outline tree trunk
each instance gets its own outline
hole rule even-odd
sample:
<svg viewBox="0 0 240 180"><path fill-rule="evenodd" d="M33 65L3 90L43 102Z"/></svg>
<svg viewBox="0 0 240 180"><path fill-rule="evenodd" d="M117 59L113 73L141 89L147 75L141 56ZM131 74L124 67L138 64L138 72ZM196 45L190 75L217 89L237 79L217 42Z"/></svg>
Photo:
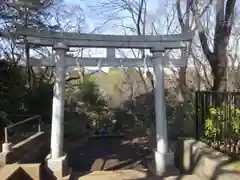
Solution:
<svg viewBox="0 0 240 180"><path fill-rule="evenodd" d="M225 36L225 34L229 34L228 33L226 28L221 28L220 30L216 30L215 35L215 42L214 55L212 60L210 60L216 63L212 63L212 72L214 76L213 86L212 90L217 91L227 91L227 74L228 64L227 51L227 47L229 40L229 36Z"/></svg>
<svg viewBox="0 0 240 180"><path fill-rule="evenodd" d="M186 0L186 7L184 15L183 14L181 11L181 9L180 0L177 0L176 3L176 7L178 20L181 28L182 33L187 32L190 30L190 14L191 0ZM185 66L180 68L179 73L179 88L178 101L181 103L185 100L184 95L185 94L184 90L187 84L186 83L186 75L187 63ZM182 59L187 58L187 53L186 49L182 49L181 52L181 57ZM184 17L185 15L185 19Z"/></svg>
<svg viewBox="0 0 240 180"><path fill-rule="evenodd" d="M232 27L234 18L233 17L235 8L236 0L220 0L216 2L216 20L214 40L213 48L213 52L210 50L207 37L205 33L205 29L202 24L200 19L201 15L205 12L199 12L200 3L196 0L192 4L192 11L195 17L195 20L198 31L200 42L204 53L210 65L212 70L212 74L214 77L212 89L214 91L227 91L227 72L228 66L227 51L227 47L229 43L229 38L231 34ZM204 10L207 9L205 6Z"/></svg>

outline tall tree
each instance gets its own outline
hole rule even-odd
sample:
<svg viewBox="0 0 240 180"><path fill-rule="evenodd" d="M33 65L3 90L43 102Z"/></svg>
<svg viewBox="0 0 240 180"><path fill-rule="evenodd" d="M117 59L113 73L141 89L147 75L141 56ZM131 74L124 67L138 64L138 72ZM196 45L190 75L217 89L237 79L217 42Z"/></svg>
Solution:
<svg viewBox="0 0 240 180"><path fill-rule="evenodd" d="M180 4L180 0L177 0L176 5L178 19L181 29L182 33L187 32L190 30L190 8L191 0L186 0L186 10L184 14L182 13ZM185 87L186 83L186 71L187 65L184 66L186 67L181 67L179 73L179 79L181 87L183 84ZM185 49L181 50L181 58L184 58L186 51L187 50L183 50Z"/></svg>
<svg viewBox="0 0 240 180"><path fill-rule="evenodd" d="M200 2L197 0L193 0L192 3L191 8L195 18L195 22L198 30L198 33L202 49L211 67L212 73L214 77L212 91L223 91L227 90L227 75L228 63L227 48L229 44L229 40L231 33L234 21L234 16L236 0L217 0L216 3L215 27L213 45L210 45L208 37L200 18L201 14L202 14L206 11L206 7L201 10L200 6ZM212 4L213 0L208 1L208 5Z"/></svg>
<svg viewBox="0 0 240 180"><path fill-rule="evenodd" d="M191 4L191 0L186 0L185 3L186 1L185 13L183 14L181 10L180 0L177 0L176 3L176 7L178 20L181 28L181 32L184 33L190 31L190 23L191 12L190 10ZM185 92L186 82L186 77L187 61L184 67L180 67L179 74L178 82L179 86L178 99L179 102L181 102L185 100L184 96ZM191 44L189 44L188 50L187 48L181 49L181 59L187 58L187 54L189 51L191 47Z"/></svg>
<svg viewBox="0 0 240 180"><path fill-rule="evenodd" d="M1 39L6 41L6 48L3 47L2 51L5 57L8 61L11 61L17 64L21 60L25 58L26 62L26 68L28 75L28 86L33 88L34 82L34 75L33 70L29 63L29 45L24 37L17 36L12 34L14 32L22 28L36 28L38 29L51 28L51 24L49 23L49 19L51 16L50 12L47 10L53 5L53 1L45 0L43 4L30 2L26 0L27 1L19 1L7 2L1 7L0 14L0 21L2 22L1 35ZM24 42L25 46L23 49L15 44L19 40ZM6 50L8 47L12 47L10 51ZM25 57L23 55L24 53Z"/></svg>

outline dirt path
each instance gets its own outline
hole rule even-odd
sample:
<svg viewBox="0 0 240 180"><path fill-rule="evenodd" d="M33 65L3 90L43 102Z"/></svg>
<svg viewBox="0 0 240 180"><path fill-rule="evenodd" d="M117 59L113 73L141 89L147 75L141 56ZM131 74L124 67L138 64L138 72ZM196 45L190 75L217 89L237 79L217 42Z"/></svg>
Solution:
<svg viewBox="0 0 240 180"><path fill-rule="evenodd" d="M121 137L100 137L96 138L90 138L84 146L76 148L68 153L69 157L69 165L74 169L72 170L84 173L88 173L92 171L111 170L127 169L142 168L146 168L146 157L151 153L147 150L144 150L144 144L140 145L138 144L134 144L130 141L125 138Z"/></svg>

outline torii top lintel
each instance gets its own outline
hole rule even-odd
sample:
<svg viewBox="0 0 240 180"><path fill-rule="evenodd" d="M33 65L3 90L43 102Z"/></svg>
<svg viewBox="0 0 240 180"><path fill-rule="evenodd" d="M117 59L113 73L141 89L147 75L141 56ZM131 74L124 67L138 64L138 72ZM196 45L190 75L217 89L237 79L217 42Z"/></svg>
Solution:
<svg viewBox="0 0 240 180"><path fill-rule="evenodd" d="M17 34L21 35L26 36L29 43L31 44L35 44L43 46L53 46L57 42L63 41L70 47L84 47L107 48L132 48L147 49L156 46L164 47L166 49L171 49L187 47L185 43L191 41L193 37L193 32L189 32L180 34L166 35L130 35L132 36L126 35L114 35L86 34L70 32L56 32L45 30L28 29L18 30Z"/></svg>

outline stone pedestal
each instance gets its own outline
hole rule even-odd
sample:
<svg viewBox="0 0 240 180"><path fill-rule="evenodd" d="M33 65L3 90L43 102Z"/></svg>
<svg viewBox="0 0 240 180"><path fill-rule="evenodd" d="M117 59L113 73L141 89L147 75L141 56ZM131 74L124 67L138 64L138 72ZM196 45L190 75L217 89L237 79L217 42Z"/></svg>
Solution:
<svg viewBox="0 0 240 180"><path fill-rule="evenodd" d="M150 172L160 177L177 176L181 173L179 171L174 165L174 153L170 151L170 152L163 153L159 153L159 152L155 150L154 153L154 161L150 163L149 163L148 167Z"/></svg>
<svg viewBox="0 0 240 180"><path fill-rule="evenodd" d="M2 152L8 152L12 151L12 143L3 143L2 146Z"/></svg>
<svg viewBox="0 0 240 180"><path fill-rule="evenodd" d="M67 179L69 179L71 173L71 169L68 166L67 155L61 156L63 157L55 158L50 158L50 156L49 154L45 160L45 167L49 175L58 180Z"/></svg>
<svg viewBox="0 0 240 180"><path fill-rule="evenodd" d="M155 150L154 153L154 162L155 166L156 174L160 176L164 174L167 170L168 167L173 167L174 165L174 153L172 152L161 153Z"/></svg>

